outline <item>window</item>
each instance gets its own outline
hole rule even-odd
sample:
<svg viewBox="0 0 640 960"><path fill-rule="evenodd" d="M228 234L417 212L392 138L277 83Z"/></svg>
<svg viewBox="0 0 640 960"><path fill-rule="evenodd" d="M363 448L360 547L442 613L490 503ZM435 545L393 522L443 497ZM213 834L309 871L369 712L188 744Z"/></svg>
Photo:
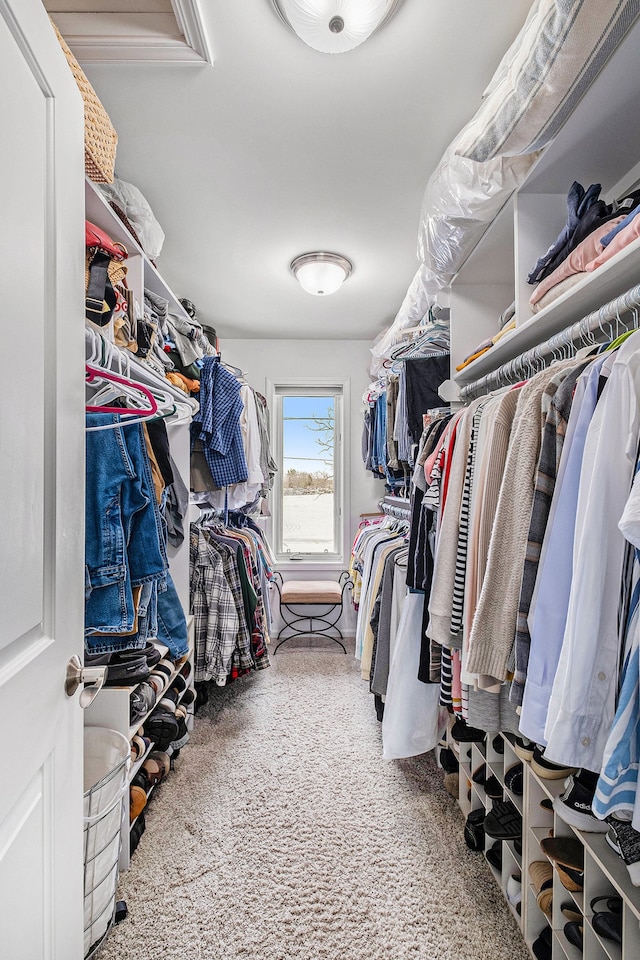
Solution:
<svg viewBox="0 0 640 960"><path fill-rule="evenodd" d="M313 385L275 384L273 399L275 423L275 446L279 471L276 482L274 502L274 518L276 554L279 560L340 560L343 552L342 503L342 414L343 386L333 383L320 386L316 380Z"/></svg>

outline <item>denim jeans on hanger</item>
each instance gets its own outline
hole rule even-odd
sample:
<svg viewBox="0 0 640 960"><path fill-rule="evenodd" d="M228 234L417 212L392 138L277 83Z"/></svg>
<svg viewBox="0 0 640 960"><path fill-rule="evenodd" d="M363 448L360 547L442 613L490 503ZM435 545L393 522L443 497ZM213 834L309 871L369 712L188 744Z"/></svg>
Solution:
<svg viewBox="0 0 640 960"><path fill-rule="evenodd" d="M131 636L137 619L132 587L154 582L164 577L167 563L160 518L154 494L150 468L140 422L87 433L86 460L85 537L85 634L87 646L94 652L108 652L136 645ZM119 422L119 414L87 414L87 426L96 426Z"/></svg>

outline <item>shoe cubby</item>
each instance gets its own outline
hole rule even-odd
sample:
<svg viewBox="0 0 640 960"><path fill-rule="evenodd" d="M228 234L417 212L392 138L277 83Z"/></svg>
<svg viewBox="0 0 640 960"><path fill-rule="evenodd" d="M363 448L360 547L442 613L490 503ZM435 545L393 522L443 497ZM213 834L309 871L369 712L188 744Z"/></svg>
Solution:
<svg viewBox="0 0 640 960"><path fill-rule="evenodd" d="M585 955L584 950L582 950L577 946L569 941L566 936L563 929L553 931L553 948L552 960L582 960ZM593 960L605 960L597 954L593 956Z"/></svg>
<svg viewBox="0 0 640 960"><path fill-rule="evenodd" d="M550 930L550 960L640 960L640 887L632 886L625 863L610 846L604 833L586 833L568 824L554 811L553 802L564 789L565 779L548 779L540 776L517 755L509 738L503 737L503 750L496 749L495 738L490 735L484 742L471 744L448 741L460 764L460 806L465 817L473 810L482 809L489 813L495 802L486 795L483 782L475 783L472 776L484 766L486 779L494 775L502 787L503 800L510 800L522 815L523 826L521 854L517 850L513 840L500 840L499 845L501 859L500 870L487 859L487 853L497 841L485 834L485 856L487 867L501 891L533 957L533 945L545 929ZM563 884L558 870L552 865L552 907L550 917L539 906L538 895L529 873L529 865L537 861L549 862L541 847L542 840L552 836L579 839L584 849L584 877L582 890L569 890ZM622 944L604 937L594 929L592 903L596 897L616 896L622 899ZM583 950L566 938L565 925L570 921L561 911L565 903L582 919ZM518 763L523 763L523 796L508 789L505 783L505 774ZM521 876L521 911L519 915L508 899L509 878L518 871Z"/></svg>
<svg viewBox="0 0 640 960"><path fill-rule="evenodd" d="M466 819L472 808L473 785L471 779L473 764L471 744L465 743L459 743L451 738L449 730L447 736L447 746L453 753L458 761L459 785L458 802L463 815Z"/></svg>
<svg viewBox="0 0 640 960"><path fill-rule="evenodd" d="M521 863L510 843L506 841L502 841L502 869L500 883L501 889L516 923L522 930L522 897L524 894L524 886L527 884L522 876ZM520 890L521 894L520 907L520 912L517 908L517 904L513 903L509 895L510 891L509 888L511 879L520 875Z"/></svg>

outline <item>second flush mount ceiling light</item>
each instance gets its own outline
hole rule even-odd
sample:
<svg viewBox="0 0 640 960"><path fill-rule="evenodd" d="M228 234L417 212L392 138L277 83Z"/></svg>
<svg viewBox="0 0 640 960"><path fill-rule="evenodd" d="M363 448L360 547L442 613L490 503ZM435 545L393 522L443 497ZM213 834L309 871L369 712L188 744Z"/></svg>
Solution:
<svg viewBox="0 0 640 960"><path fill-rule="evenodd" d="M362 43L391 18L402 0L272 0L273 5L281 18L297 35L306 44L319 52L332 54L350 51Z"/></svg>
<svg viewBox="0 0 640 960"><path fill-rule="evenodd" d="M295 258L291 264L291 270L303 289L308 293L318 296L325 296L335 293L351 273L353 268L351 262L346 258L338 254L318 251L301 255Z"/></svg>

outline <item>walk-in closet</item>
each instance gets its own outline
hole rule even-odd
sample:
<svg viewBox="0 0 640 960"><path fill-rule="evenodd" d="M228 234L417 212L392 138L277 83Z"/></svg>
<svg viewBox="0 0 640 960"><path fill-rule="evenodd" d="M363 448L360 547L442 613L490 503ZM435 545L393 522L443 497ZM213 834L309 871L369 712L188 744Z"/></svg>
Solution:
<svg viewBox="0 0 640 960"><path fill-rule="evenodd" d="M0 957L22 960L336 960L636 960L640 952L640 124L640 0L4 0L0 0L4 206L0 226L4 344L7 348L0 416L0 485L6 519L0 545L0 702L8 724L0 803Z"/></svg>

